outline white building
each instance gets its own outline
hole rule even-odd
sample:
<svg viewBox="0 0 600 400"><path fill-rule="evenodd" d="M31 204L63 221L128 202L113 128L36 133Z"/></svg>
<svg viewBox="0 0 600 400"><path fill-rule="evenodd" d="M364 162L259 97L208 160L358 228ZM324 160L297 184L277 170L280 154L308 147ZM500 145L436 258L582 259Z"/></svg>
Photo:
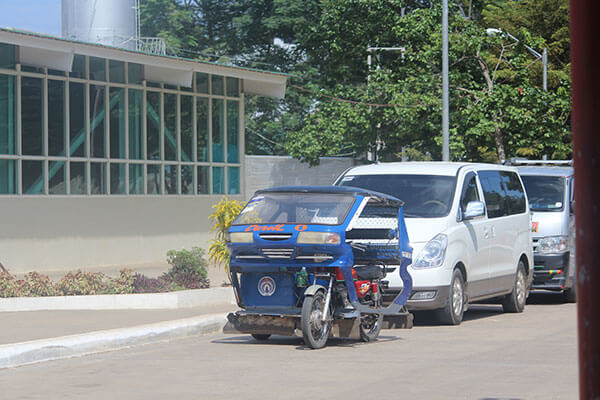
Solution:
<svg viewBox="0 0 600 400"><path fill-rule="evenodd" d="M165 263L166 250L198 245L206 249L210 238L208 217L212 207L223 195L242 200L244 196L244 96L250 94L282 98L284 94L287 76L283 74L166 56L161 56L9 29L0 29L0 262L12 272L64 270L105 266L135 266Z"/></svg>

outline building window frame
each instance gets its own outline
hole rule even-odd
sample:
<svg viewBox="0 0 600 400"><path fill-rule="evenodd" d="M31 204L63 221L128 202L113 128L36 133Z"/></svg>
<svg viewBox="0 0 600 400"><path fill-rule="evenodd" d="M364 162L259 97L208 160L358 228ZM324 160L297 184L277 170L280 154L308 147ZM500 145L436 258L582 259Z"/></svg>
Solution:
<svg viewBox="0 0 600 400"><path fill-rule="evenodd" d="M15 196L22 197L56 197L91 196L95 197L134 196L206 197L227 194L229 186L227 168L240 168L238 195L244 194L244 139L244 96L240 79L207 73L207 93L198 92L196 79L199 74L193 73L191 89L177 86L150 85L144 78L141 83L129 83L129 62L116 60L124 63L124 83L110 82L110 59L101 57L104 61L105 80L92 80L90 74L90 56L77 54L85 59L84 78L57 74L45 68L23 71L18 58L19 49L16 45L15 69L0 68L0 74L14 76L16 89L15 104L16 113L15 128L16 154L0 154L0 160L15 160L16 178L14 193L0 194L0 198ZM24 155L22 137L21 82L23 78L37 78L42 80L42 155ZM48 92L48 79L64 82L64 151L62 155L49 155ZM125 158L111 158L110 105L110 91L113 87L124 89ZM92 85L104 88L104 156L92 158L90 138L90 89ZM71 156L71 111L70 107L71 83L83 84L83 126L85 138L83 156ZM141 121L142 159L129 159L129 92L132 88L142 92ZM148 127L147 112L149 92L160 93L160 117L159 141L160 159L148 160ZM177 143L175 160L165 160L165 94L175 95L176 105L175 135ZM182 137L181 104L182 96L190 96L192 100L192 147L189 161L182 159ZM40 194L23 194L23 161L42 161L43 184ZM223 101L223 161L213 162L213 136L212 100ZM228 125L227 108L234 100L238 105L238 129L237 135L239 156L237 162L228 162ZM207 120L207 160L199 161L197 107L198 100L208 101ZM126 164L125 171L125 194L111 194L111 167L114 162ZM50 194L50 181L55 177L49 165L63 162L65 194ZM106 190L101 194L92 194L91 169L97 162L103 165ZM71 163L80 166L83 162L85 186L80 193L73 193L71 186ZM129 193L131 185L129 173L131 164L141 165L142 185L141 193ZM167 194L165 170L166 165L175 166L177 171L176 194ZM160 175L160 193L149 193L148 180L148 170L152 168L152 175L158 171ZM213 193L213 171L215 167L222 167L222 186L225 193ZM199 167L205 167L208 193L198 192ZM191 190L184 194L182 172L184 168L192 173ZM223 95L212 94L213 75L222 81ZM227 89L228 83L235 79L237 90L235 94Z"/></svg>

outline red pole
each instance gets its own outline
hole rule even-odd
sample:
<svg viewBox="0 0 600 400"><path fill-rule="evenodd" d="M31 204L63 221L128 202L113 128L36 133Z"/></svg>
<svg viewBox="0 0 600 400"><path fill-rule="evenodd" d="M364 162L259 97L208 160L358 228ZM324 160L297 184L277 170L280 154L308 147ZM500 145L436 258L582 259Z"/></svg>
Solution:
<svg viewBox="0 0 600 400"><path fill-rule="evenodd" d="M570 0L571 55L573 88L572 92L573 108L572 120L575 175L576 255L578 281L577 286L579 368L579 386L581 399L600 399L600 219L600 19L600 3L596 0Z"/></svg>

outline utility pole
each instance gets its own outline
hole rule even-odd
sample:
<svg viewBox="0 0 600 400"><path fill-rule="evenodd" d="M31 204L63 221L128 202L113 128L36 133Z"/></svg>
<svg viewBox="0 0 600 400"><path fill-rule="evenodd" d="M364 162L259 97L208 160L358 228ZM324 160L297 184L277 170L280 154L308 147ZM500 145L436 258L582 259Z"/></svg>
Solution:
<svg viewBox="0 0 600 400"><path fill-rule="evenodd" d="M442 160L445 161L449 161L449 92L448 49L448 0L443 0L442 3L443 10L442 19L442 31L443 29L442 44L442 131L443 137Z"/></svg>

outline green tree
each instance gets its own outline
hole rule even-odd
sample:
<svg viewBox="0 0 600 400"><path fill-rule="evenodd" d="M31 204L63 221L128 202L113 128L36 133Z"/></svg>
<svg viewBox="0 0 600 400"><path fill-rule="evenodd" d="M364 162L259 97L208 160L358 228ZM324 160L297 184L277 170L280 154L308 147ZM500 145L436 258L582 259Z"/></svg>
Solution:
<svg viewBox="0 0 600 400"><path fill-rule="evenodd" d="M246 149L249 154L288 154L313 164L318 163L318 156L351 155L362 158L368 152L377 151L381 160L394 160L400 157L440 159L441 153L441 8L439 2L418 0L250 0L147 0L143 4L148 15L142 15L143 34L163 36L173 49L186 48L184 55L294 74L283 101L246 95ZM570 103L568 9L568 0L457 0L450 3L450 98L451 154L454 159L496 161L517 155L535 157L546 154L552 157L570 157ZM524 45L540 50L547 46L550 56L548 93L541 90L541 64L528 53ZM403 54L383 52L375 55L372 70L367 70L365 49L369 46L404 46ZM519 44L505 36L487 37L485 28L499 28L516 36Z"/></svg>
<svg viewBox="0 0 600 400"><path fill-rule="evenodd" d="M305 44L307 54L320 58L325 72L324 85L334 76L342 83L325 90L330 96L351 98L366 103L387 104L383 107L320 100L302 130L288 134L288 150L293 155L315 164L320 156L339 152L343 149L352 149L357 155L373 149L378 139L386 143L380 155L383 160L396 159L407 147L423 154L429 153L440 159L441 143L441 8L438 4L425 8L402 9L406 2L397 2L396 7L383 7L395 2L370 2L366 5L356 0L327 0L318 26L312 29ZM474 18L465 18L462 8L455 6L450 18L451 154L454 159L495 161L516 155L541 155L570 156L569 107L569 82L562 80L546 94L541 90L536 76L530 72L536 62L522 46L501 36L487 37L484 24ZM364 35L371 38L371 45L406 47L404 54L383 54L376 71L371 71L368 85L365 67L366 45Z"/></svg>

